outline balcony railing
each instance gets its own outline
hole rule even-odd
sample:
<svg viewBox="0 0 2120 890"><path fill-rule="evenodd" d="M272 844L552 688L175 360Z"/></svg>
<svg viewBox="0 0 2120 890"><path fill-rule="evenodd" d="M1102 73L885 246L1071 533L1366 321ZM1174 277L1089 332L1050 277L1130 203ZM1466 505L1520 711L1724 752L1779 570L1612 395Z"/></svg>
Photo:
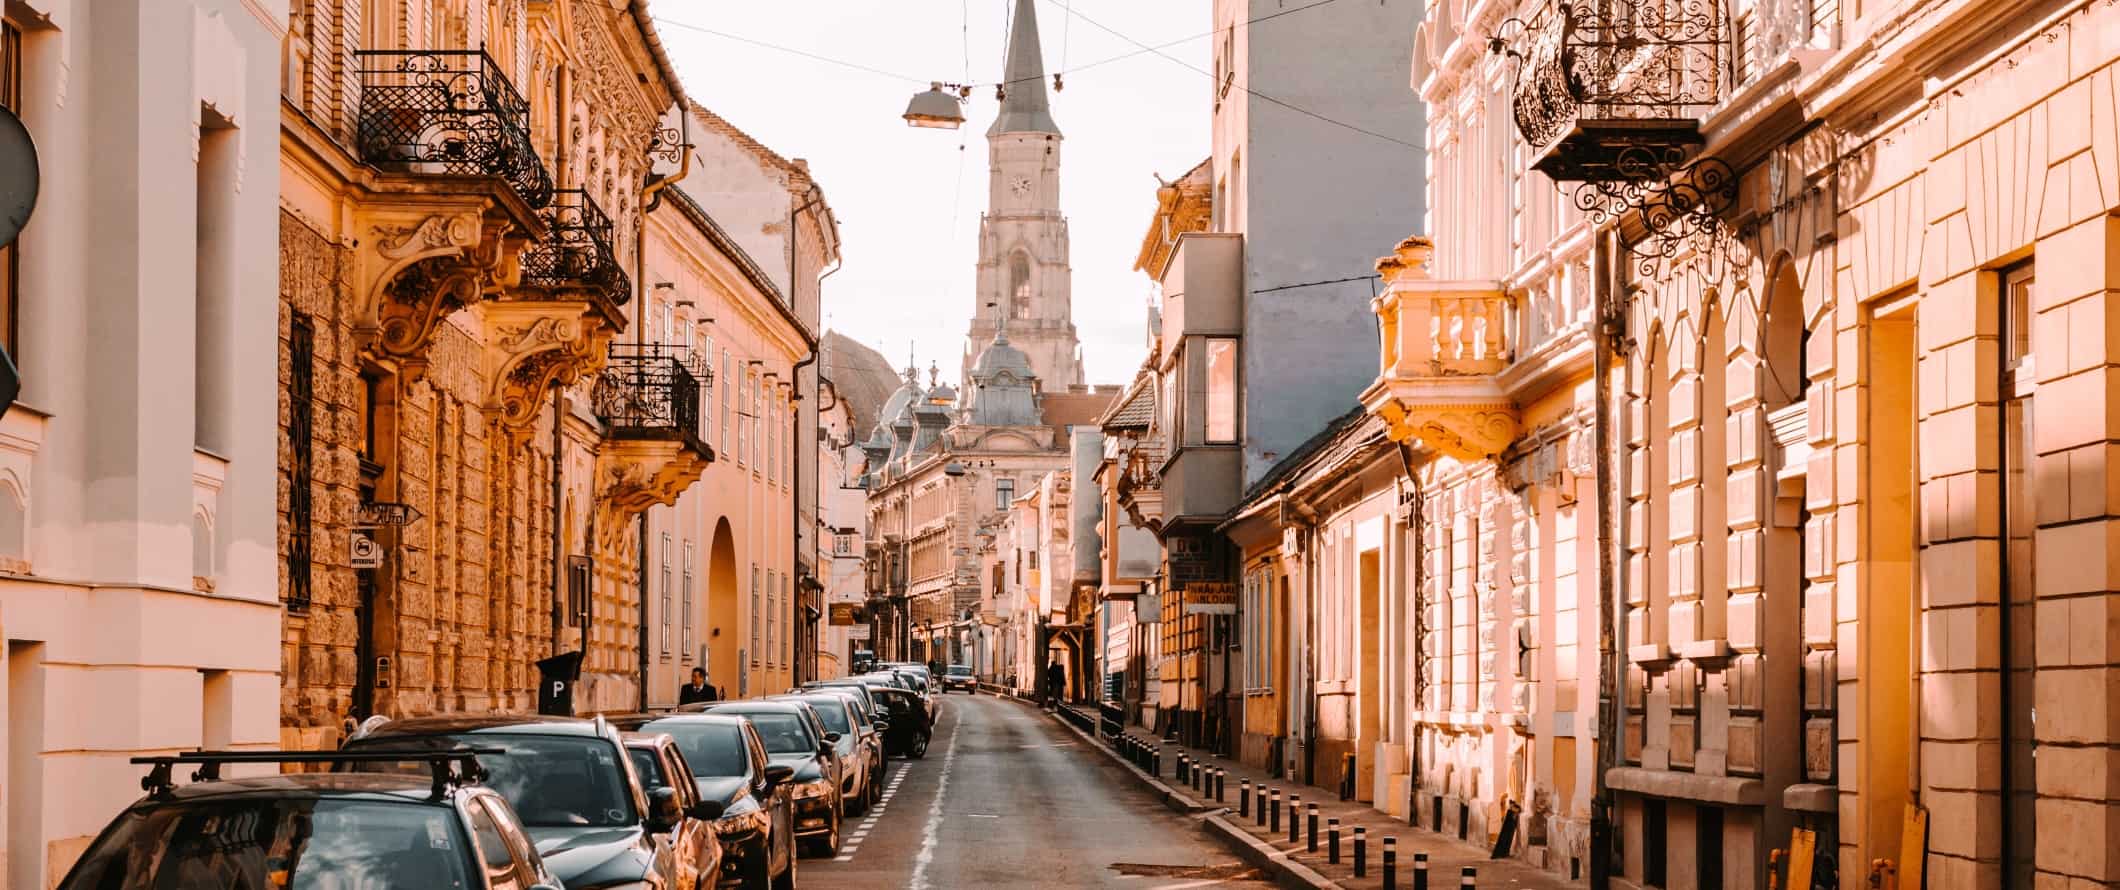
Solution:
<svg viewBox="0 0 2120 890"><path fill-rule="evenodd" d="M552 179L531 143L528 105L494 60L482 50L363 50L356 54L362 91L356 147L363 161L384 170L429 175L490 176L502 178L532 207L544 207L553 197Z"/></svg>
<svg viewBox="0 0 2120 890"><path fill-rule="evenodd" d="M524 251L522 265L525 284L551 289L574 288L593 290L613 306L624 305L631 297L631 279L618 262L612 244L613 222L583 189L567 189L554 192L552 203L541 212L550 231L547 239Z"/></svg>
<svg viewBox="0 0 2120 890"><path fill-rule="evenodd" d="M1535 166L1557 181L1599 181L1656 179L1680 165L1700 142L1699 121L1723 97L1728 39L1721 0L1549 0L1529 18L1501 28L1494 47L1517 58L1511 110L1521 136L1541 154Z"/></svg>
<svg viewBox="0 0 2120 890"><path fill-rule="evenodd" d="M609 436L616 439L658 439L682 441L702 454L710 453L699 435L701 420L701 389L699 381L687 370L676 348L655 344L612 344L608 361L593 387L592 402L596 416L607 426Z"/></svg>

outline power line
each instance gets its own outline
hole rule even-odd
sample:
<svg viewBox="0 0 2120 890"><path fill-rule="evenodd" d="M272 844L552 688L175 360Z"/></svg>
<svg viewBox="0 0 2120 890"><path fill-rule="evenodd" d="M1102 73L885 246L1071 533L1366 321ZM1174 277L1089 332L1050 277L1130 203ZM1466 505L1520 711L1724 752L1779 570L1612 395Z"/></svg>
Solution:
<svg viewBox="0 0 2120 890"><path fill-rule="evenodd" d="M1425 146L1332 118L1243 86L1236 87L1254 97L1326 123L1416 150L1424 150ZM1071 9L1068 5L1063 7L1064 12L1080 18L1088 24L1174 63L1214 80L1213 74L1174 57ZM1045 0L1050 4L1058 5L1060 0Z"/></svg>
<svg viewBox="0 0 2120 890"><path fill-rule="evenodd" d="M917 77L831 57L795 48L704 27L656 15L653 19L660 25L712 35L755 46L787 53L842 67L918 84L930 83L931 79Z"/></svg>
<svg viewBox="0 0 2120 890"><path fill-rule="evenodd" d="M1370 281L1378 279L1379 275L1371 274L1359 276L1282 285L1275 287L1251 290L1252 294L1258 294L1333 284L1361 281Z"/></svg>

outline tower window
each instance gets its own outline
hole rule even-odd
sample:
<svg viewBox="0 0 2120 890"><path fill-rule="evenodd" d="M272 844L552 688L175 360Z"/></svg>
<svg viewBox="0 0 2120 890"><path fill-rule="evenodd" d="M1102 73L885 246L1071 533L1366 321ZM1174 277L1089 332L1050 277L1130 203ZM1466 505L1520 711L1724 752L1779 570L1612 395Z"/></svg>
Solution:
<svg viewBox="0 0 2120 890"><path fill-rule="evenodd" d="M1027 256L1020 251L1012 255L1010 262L1010 272L1011 318L1028 319L1031 313L1031 271Z"/></svg>

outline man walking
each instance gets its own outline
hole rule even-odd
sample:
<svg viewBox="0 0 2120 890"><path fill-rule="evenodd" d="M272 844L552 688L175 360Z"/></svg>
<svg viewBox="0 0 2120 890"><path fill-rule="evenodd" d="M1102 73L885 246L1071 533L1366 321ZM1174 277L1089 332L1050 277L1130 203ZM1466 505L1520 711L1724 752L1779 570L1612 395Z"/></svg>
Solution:
<svg viewBox="0 0 2120 890"><path fill-rule="evenodd" d="M718 701L720 697L717 690L707 683L707 674L703 668L696 667L691 670L691 682L680 688L679 705Z"/></svg>
<svg viewBox="0 0 2120 890"><path fill-rule="evenodd" d="M1061 663L1055 660L1050 662L1046 672L1047 686L1046 693L1049 706L1058 707L1065 699L1066 672Z"/></svg>

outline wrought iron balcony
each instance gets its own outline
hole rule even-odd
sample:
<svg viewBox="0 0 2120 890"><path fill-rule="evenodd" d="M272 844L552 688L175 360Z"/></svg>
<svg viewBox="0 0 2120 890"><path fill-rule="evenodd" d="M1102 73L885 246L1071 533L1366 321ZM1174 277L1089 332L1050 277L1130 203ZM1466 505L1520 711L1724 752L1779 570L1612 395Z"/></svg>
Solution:
<svg viewBox="0 0 2120 890"><path fill-rule="evenodd" d="M501 177L530 207L544 207L553 197L553 183L530 139L529 107L495 61L482 50L365 50L356 52L361 95L356 148L362 160L383 170L426 175Z"/></svg>
<svg viewBox="0 0 2120 890"><path fill-rule="evenodd" d="M583 189L569 189L554 191L552 203L541 212L549 230L548 238L525 251L522 258L524 284L553 290L576 289L593 291L612 306L622 306L630 299L632 282L618 261L612 245L613 222Z"/></svg>
<svg viewBox="0 0 2120 890"><path fill-rule="evenodd" d="M610 439L677 441L701 455L710 457L712 453L701 439L701 384L686 367L677 348L658 344L612 344L607 362L593 387L592 402L596 416L606 425Z"/></svg>
<svg viewBox="0 0 2120 890"><path fill-rule="evenodd" d="M1529 19L1505 21L1491 47L1517 60L1511 108L1520 134L1539 154L1534 166L1554 180L1599 182L1659 180L1684 164L1702 141L1698 122L1723 97L1728 39L1721 0L1653 0L1639 4L1622 0L1547 0Z"/></svg>

